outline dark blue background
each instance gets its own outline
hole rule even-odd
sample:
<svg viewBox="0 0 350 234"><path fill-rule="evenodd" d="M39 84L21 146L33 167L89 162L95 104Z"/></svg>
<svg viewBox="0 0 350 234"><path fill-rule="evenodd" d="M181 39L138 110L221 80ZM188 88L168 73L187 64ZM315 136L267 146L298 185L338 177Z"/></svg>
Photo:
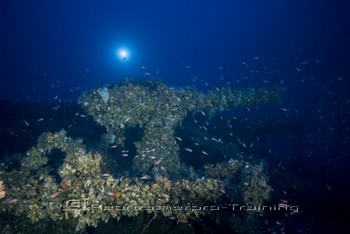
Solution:
<svg viewBox="0 0 350 234"><path fill-rule="evenodd" d="M86 90L97 85L110 84L127 75L136 77L143 76L145 72L162 78L175 85L191 84L194 75L210 84L227 84L220 82L221 74L226 81L244 80L244 76L253 76L247 85L262 85L261 78L274 83L286 78L288 85L299 85L299 83L291 84L288 79L302 79L295 76L295 68L305 61L310 61L306 69L323 70L315 76L319 84L341 76L346 81L345 75L349 73L346 57L349 51L348 37L349 29L347 18L349 6L341 1L267 1L263 0L245 1L60 1L2 1L0 9L1 37L1 80L0 99L26 98L33 101L48 101L57 95L66 101L79 95L82 89ZM121 46L129 48L131 55L128 60L116 62L116 50ZM320 60L320 65L316 67L314 59ZM260 72L259 74L251 74L250 70ZM254 57L258 57L260 61L254 61ZM248 69L242 62L249 65Z"/></svg>

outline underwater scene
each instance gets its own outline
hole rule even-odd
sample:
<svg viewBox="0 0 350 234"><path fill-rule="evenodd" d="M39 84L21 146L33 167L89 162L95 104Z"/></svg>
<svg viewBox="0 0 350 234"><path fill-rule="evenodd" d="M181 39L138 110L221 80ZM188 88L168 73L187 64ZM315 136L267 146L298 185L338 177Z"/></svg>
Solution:
<svg viewBox="0 0 350 234"><path fill-rule="evenodd" d="M0 233L169 233L349 233L348 213L350 154L350 103L349 84L350 26L346 20L350 5L347 1L237 1L133 1L68 1L52 2L39 0L34 2L22 1L1 2L0 127Z"/></svg>

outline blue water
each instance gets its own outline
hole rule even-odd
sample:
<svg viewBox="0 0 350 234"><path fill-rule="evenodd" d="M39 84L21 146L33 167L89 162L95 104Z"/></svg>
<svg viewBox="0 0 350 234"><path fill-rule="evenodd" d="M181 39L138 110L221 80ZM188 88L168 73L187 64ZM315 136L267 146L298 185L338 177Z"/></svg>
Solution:
<svg viewBox="0 0 350 234"><path fill-rule="evenodd" d="M139 79L160 79L170 86L177 87L190 86L204 92L215 87L256 88L282 87L286 91L278 103L251 109L241 108L221 114L227 119L243 121L247 126L258 121L271 121L288 124L262 129L266 132L265 150L254 148L252 155L265 158L269 166L270 177L288 175L303 182L306 190L291 187L285 192L275 184L275 199L290 199L302 208L303 213L296 217L283 218L287 229L308 232L339 231L347 227L345 216L348 212L349 176L350 128L349 124L350 104L350 69L349 62L350 48L348 14L350 7L349 1L266 1L260 0L242 1L81 1L1 1L0 6L0 101L1 105L0 120L0 158L5 158L5 154L23 153L35 143L38 136L45 131L57 131L78 121L75 112L82 112L76 106L79 95L93 88L115 83L127 76ZM47 123L40 125L38 118L53 119L54 124ZM72 133L75 138L81 137L78 126ZM29 130L24 121L31 121ZM127 54L120 55L120 50L126 50ZM202 162L188 162L198 166ZM91 134L90 142L96 140ZM273 183L284 183L276 179ZM86 126L93 126L92 120Z"/></svg>

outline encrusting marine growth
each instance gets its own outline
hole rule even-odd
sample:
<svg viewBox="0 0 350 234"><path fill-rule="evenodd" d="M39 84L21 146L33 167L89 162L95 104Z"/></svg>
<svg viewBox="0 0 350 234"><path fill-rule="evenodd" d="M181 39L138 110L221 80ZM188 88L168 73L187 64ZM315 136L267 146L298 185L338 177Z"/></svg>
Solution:
<svg viewBox="0 0 350 234"><path fill-rule="evenodd" d="M163 82L153 80L136 82L126 80L114 86L95 89L80 97L79 103L87 113L91 115L97 123L105 127L104 145L116 144L119 148L123 146L125 139L125 129L137 126L145 130L141 141L134 142L138 154L133 158L133 167L135 174L140 173L142 177L129 177L114 178L112 174L101 171L103 160L106 156L101 152L88 152L82 140L69 138L65 130L54 133L44 133L39 137L37 145L29 149L22 162L20 169L1 173L3 181L0 181L0 210L7 211L16 215L25 215L34 222L41 220L66 220L78 230L84 229L86 225L95 226L101 221L107 221L112 218L119 220L123 216L136 216L144 212L158 214L183 222L211 213L209 207L230 198L249 205L260 205L267 199L272 188L268 184L268 177L264 172L262 164L256 165L238 159L232 154L229 160L214 165L210 164L204 167L205 178L197 177L189 180L180 173L189 168L180 161L179 148L174 134L176 126L180 125L188 113L205 110L211 115L217 111L228 110L236 107L270 103L279 98L282 90L276 89L267 90L218 88L204 94L191 88L176 89L166 86ZM54 149L65 153L64 163L58 168L57 176L53 175L48 162ZM4 183L10 186L4 192ZM198 207L207 207L207 209L198 209Z"/></svg>
<svg viewBox="0 0 350 234"><path fill-rule="evenodd" d="M249 88L251 89L216 88L206 93L202 93L194 89L188 87L181 89L170 88L160 81L150 80L134 82L127 79L120 83L111 87L98 88L80 97L79 103L88 114L92 115L95 121L106 128L107 132L105 138L106 144L112 144L123 145L125 138L125 129L137 126L143 128L144 135L141 141L133 143L136 147L138 157L134 157L133 170L145 173L152 173L154 177L161 176L167 176L178 177L182 166L178 155L179 147L176 141L174 128L179 125L188 113L204 110L208 110L210 116L219 111L228 110L242 106L248 107L253 105L266 104L277 100L281 94L281 89L260 90ZM154 154L154 150L158 156L159 164L155 165L154 160L150 156ZM161 167L167 170L160 170Z"/></svg>
<svg viewBox="0 0 350 234"><path fill-rule="evenodd" d="M5 186L3 182L3 181L0 180L0 199L4 198L6 194L5 190Z"/></svg>

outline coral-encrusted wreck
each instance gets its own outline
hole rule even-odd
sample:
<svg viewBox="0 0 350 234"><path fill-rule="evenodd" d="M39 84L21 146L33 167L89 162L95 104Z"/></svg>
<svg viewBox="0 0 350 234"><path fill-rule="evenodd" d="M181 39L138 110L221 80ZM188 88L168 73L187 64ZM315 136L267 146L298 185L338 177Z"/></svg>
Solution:
<svg viewBox="0 0 350 234"><path fill-rule="evenodd" d="M261 205L264 200L269 198L269 194L272 189L268 184L268 179L262 164L256 165L242 160L236 155L230 155L230 160L213 165L207 165L204 169L205 179L195 175L189 180L180 171L189 170L187 166L180 162L179 149L174 133L175 129L190 112L207 111L211 115L220 110L228 110L236 107L270 103L278 99L281 93L279 89L266 90L222 88L203 93L190 88L177 89L169 87L158 81L150 81L134 82L126 80L114 86L99 88L81 96L79 102L85 111L93 117L95 121L107 129L102 147L111 144L123 147L126 129L137 126L145 130L141 141L133 142L138 152L133 161L133 170L142 175L149 174L144 177L124 178L114 178L112 172L108 174L101 170L105 152L88 152L82 140L69 138L65 130L54 133L44 133L39 137L38 144L27 151L19 170L0 171L4 184L13 185L6 188L6 195L0 205L0 210L16 215L27 216L32 222L51 220L62 223L66 222L77 230L82 230L86 225L97 226L98 222L114 218L119 220L123 216L135 216L145 213L159 214L185 223L190 218L194 220L211 213L210 209L198 209L198 207L208 207L213 204L218 204L228 198L249 205ZM54 150L60 150L65 156L64 162L58 169L56 178L52 173L53 167L47 163ZM238 154L238 150L231 153Z"/></svg>
<svg viewBox="0 0 350 234"><path fill-rule="evenodd" d="M145 173L151 172L155 177L160 176L177 176L180 171L181 165L178 153L179 149L174 133L174 129L181 123L188 113L204 110L208 110L210 116L218 111L227 110L242 106L249 106L261 104L266 104L274 101L280 97L281 89L275 89L266 90L248 89L217 88L205 93L189 88L177 89L169 87L159 81L149 80L135 83L125 79L123 83L107 88L99 88L90 92L86 95L82 95L79 100L79 103L88 114L92 115L95 121L106 128L107 132L105 138L107 144L115 144L122 145L125 139L125 129L138 126L144 129L144 136L140 142L135 142L138 157L134 158L133 169ZM161 163L154 165L154 159L147 156L154 155L155 152L158 156L157 160L161 160ZM161 167L167 170L160 170Z"/></svg>

